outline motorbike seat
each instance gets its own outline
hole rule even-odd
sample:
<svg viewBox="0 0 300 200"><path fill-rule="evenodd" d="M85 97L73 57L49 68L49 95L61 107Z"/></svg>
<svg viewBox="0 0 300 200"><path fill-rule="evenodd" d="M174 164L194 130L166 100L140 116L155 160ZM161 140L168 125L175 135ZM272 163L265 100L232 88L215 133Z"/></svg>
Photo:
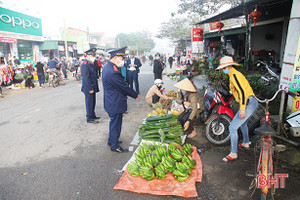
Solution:
<svg viewBox="0 0 300 200"><path fill-rule="evenodd" d="M259 135L270 136L274 136L276 135L276 131L273 129L268 121L264 122L264 124L258 128L257 127L254 131L255 134Z"/></svg>

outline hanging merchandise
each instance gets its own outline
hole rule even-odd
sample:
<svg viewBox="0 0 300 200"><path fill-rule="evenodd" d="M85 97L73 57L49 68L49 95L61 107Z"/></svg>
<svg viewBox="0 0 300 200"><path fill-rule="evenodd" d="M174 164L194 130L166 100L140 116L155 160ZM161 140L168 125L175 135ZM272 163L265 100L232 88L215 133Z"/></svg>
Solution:
<svg viewBox="0 0 300 200"><path fill-rule="evenodd" d="M256 9L255 10L251 12L249 16L251 17L249 18L253 18L253 19L254 27L258 21L258 19L261 15L261 12Z"/></svg>
<svg viewBox="0 0 300 200"><path fill-rule="evenodd" d="M220 20L216 25L216 26L219 30L219 34L220 34L221 30L224 26L224 22L223 24Z"/></svg>
<svg viewBox="0 0 300 200"><path fill-rule="evenodd" d="M0 68L0 82L3 83L5 84L3 85L8 85L12 82L13 78L13 74L14 74L12 67L8 65L1 65Z"/></svg>

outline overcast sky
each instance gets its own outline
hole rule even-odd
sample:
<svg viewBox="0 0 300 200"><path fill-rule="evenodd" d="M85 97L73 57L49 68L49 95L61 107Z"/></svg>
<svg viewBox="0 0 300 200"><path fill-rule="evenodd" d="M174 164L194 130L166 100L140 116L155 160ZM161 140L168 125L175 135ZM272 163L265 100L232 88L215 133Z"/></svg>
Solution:
<svg viewBox="0 0 300 200"><path fill-rule="evenodd" d="M19 12L41 18L42 20L43 34L46 35L58 34L59 27L63 27L63 19L65 16L67 26L86 30L88 26L90 32L105 32L105 36L114 36L122 32L126 33L146 30L151 32L154 37L156 35L162 22L168 21L171 17L171 13L177 11L179 2L179 0L106 0L91 0L87 1L83 0L52 0L48 1L42 0L0 0L0 6L6 8ZM161 50L168 47L168 42L155 39L157 45L156 50Z"/></svg>

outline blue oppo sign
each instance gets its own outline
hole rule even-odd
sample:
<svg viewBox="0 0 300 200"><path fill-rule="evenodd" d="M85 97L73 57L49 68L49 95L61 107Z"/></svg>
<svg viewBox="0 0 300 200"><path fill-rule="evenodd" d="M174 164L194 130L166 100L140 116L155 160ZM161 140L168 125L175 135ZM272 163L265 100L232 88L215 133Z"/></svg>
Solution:
<svg viewBox="0 0 300 200"><path fill-rule="evenodd" d="M7 9L0 7L0 31L4 31L17 33L24 34L39 36L42 36L42 28L41 19L20 13Z"/></svg>

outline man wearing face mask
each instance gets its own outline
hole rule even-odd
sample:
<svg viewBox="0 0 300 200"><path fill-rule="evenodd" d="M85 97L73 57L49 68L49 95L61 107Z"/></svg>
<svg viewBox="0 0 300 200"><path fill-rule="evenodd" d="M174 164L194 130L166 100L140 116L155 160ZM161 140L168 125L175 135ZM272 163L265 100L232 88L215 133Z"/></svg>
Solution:
<svg viewBox="0 0 300 200"><path fill-rule="evenodd" d="M146 102L151 105L151 104L155 104L155 103L159 102L160 98L165 99L163 100L168 99L174 100L173 99L175 98L171 97L167 97L166 95L162 94L161 89L162 89L163 81L160 79L156 79L154 82L154 84L149 90L147 93L146 98Z"/></svg>
<svg viewBox="0 0 300 200"><path fill-rule="evenodd" d="M138 74L140 71L140 69L139 69L142 65L140 59L136 58L135 59L134 53L132 50L130 53L130 57L127 59L126 66L128 70L129 82L130 87L133 89L133 83L134 81L135 85L136 90L135 90L139 95L139 87Z"/></svg>
<svg viewBox="0 0 300 200"><path fill-rule="evenodd" d="M134 90L127 85L121 72L121 67L124 66L124 60L126 55L124 50L128 47L124 47L122 48L116 49L109 52L111 56L110 60L108 62L104 67L102 73L102 77L104 93L104 108L110 117L109 130L108 145L110 145L111 152L112 151L120 153L129 151L125 148L120 146L121 140L119 140L122 125L122 121L123 113L127 111L127 96L134 98L138 101L140 97Z"/></svg>
<svg viewBox="0 0 300 200"><path fill-rule="evenodd" d="M154 80L158 79L162 79L162 72L165 67L164 63L161 60L160 55L161 54L157 53L156 52L155 57L153 70L154 76Z"/></svg>
<svg viewBox="0 0 300 200"><path fill-rule="evenodd" d="M100 122L95 119L100 119L100 117L97 117L95 113L96 97L96 93L99 92L99 88L97 78L96 69L95 69L93 64L95 60L95 54L97 50L96 48L93 48L85 52L86 56L86 58L81 65L82 82L82 86L81 91L85 94L86 114L86 118L88 123L92 123L95 124Z"/></svg>

